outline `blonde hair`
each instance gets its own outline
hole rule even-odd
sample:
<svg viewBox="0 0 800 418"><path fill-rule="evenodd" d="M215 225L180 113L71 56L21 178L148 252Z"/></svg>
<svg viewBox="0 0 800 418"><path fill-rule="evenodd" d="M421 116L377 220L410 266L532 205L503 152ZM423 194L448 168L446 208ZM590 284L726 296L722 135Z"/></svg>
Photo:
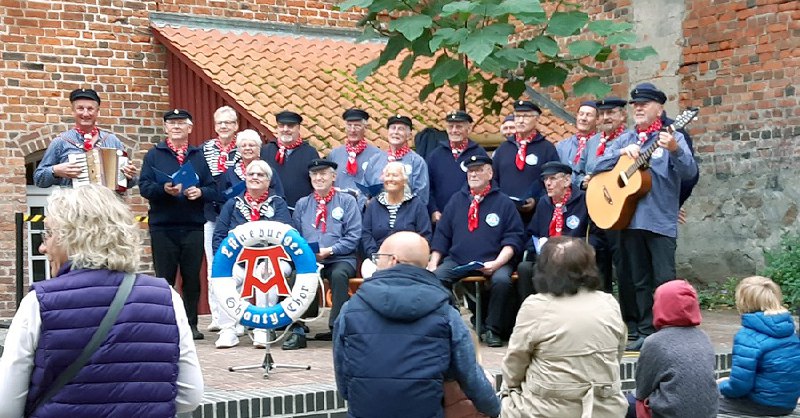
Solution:
<svg viewBox="0 0 800 418"><path fill-rule="evenodd" d="M258 146L262 146L262 141L259 133L252 129L246 129L236 134L236 146L240 147L246 142L254 142Z"/></svg>
<svg viewBox="0 0 800 418"><path fill-rule="evenodd" d="M256 168L267 175L267 180L272 180L273 172L269 164L262 160L257 159L250 162L247 166L245 175L250 172L252 168Z"/></svg>
<svg viewBox="0 0 800 418"><path fill-rule="evenodd" d="M752 276L744 279L737 285L735 293L736 305L737 309L741 314L762 311L767 314L771 314L782 313L786 311L782 304L783 297L782 292L779 286L769 278L761 276Z"/></svg>
<svg viewBox="0 0 800 418"><path fill-rule="evenodd" d="M125 203L110 189L97 185L88 185L73 189L56 189L48 199L48 212L47 216L49 226L53 231L53 239L67 253L75 268L96 269L106 269L135 273L140 259L142 238L140 229L136 225L133 214Z"/></svg>
<svg viewBox="0 0 800 418"><path fill-rule="evenodd" d="M222 106L215 111L213 117L216 122L226 115L230 116L233 120L238 120L238 116L236 112L232 107L228 106Z"/></svg>

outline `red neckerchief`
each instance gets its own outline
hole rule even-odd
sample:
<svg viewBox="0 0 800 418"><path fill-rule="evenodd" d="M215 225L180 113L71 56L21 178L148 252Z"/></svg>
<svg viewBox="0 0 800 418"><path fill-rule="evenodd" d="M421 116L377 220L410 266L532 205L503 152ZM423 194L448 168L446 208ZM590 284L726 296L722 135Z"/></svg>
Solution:
<svg viewBox="0 0 800 418"><path fill-rule="evenodd" d="M387 150L388 161L391 162L402 159L404 156L410 152L410 147L405 143L401 148L394 152L391 147Z"/></svg>
<svg viewBox="0 0 800 418"><path fill-rule="evenodd" d="M93 147L93 141L95 136L99 135L99 129L95 126L91 129L92 130L88 133L84 131L76 124L75 129L84 140L83 147L85 151L90 151Z"/></svg>
<svg viewBox="0 0 800 418"><path fill-rule="evenodd" d="M296 148L300 146L303 141L299 136L296 140L288 145L283 145L282 141L277 141L278 148L279 148L275 158L279 165L283 165L288 151Z"/></svg>
<svg viewBox="0 0 800 418"><path fill-rule="evenodd" d="M186 155L188 148L188 142L179 149L174 146L171 140L167 137L166 142L167 146L176 154L176 158L179 163L179 165L183 165L184 161L185 161Z"/></svg>
<svg viewBox="0 0 800 418"><path fill-rule="evenodd" d="M452 152L453 158L457 160L460 154L466 149L468 145L468 140L464 140L460 142L450 142L451 152Z"/></svg>
<svg viewBox="0 0 800 418"><path fill-rule="evenodd" d="M549 227L549 238L560 236L562 235L564 225L563 212L563 208L571 196L571 187L568 187L561 202L557 203L553 201L554 205L554 209L551 221Z"/></svg>
<svg viewBox="0 0 800 418"><path fill-rule="evenodd" d="M523 171L525 165L526 151L527 145L535 138L538 133L535 129L527 137L523 138L518 134L515 135L515 138L518 145L518 149L515 162L516 166L519 171Z"/></svg>
<svg viewBox="0 0 800 418"><path fill-rule="evenodd" d="M662 121L658 118L647 128L644 130L639 130L638 125L636 129L639 140L639 145L643 144L647 141L649 134L660 131L662 127Z"/></svg>
<svg viewBox="0 0 800 418"><path fill-rule="evenodd" d="M471 232L478 228L479 220L479 206L482 201L486 195L490 192L491 188L491 184L488 184L483 190L477 193L470 191L472 199L468 212L468 230Z"/></svg>
<svg viewBox="0 0 800 418"><path fill-rule="evenodd" d="M601 156L605 153L606 143L615 139L626 129L623 123L619 127L608 136L607 136L605 132L601 133L600 141L601 141L598 147L596 152L596 156Z"/></svg>
<svg viewBox="0 0 800 418"><path fill-rule="evenodd" d="M358 167L356 161L356 157L365 150L367 146L367 142L365 139L361 139L361 140L354 144L354 145L349 141L345 144L348 157L346 166L346 170L349 175L354 176L357 174Z"/></svg>
<svg viewBox="0 0 800 418"><path fill-rule="evenodd" d="M577 164L589 138L595 135L595 131L587 134L576 133L576 137L578 141L578 148L575 156L573 162L575 164Z"/></svg>
<svg viewBox="0 0 800 418"><path fill-rule="evenodd" d="M260 197L256 199L253 198L249 191L246 191L244 196L247 203L251 210L250 219L252 221L258 221L260 218L260 212L259 210L262 203L265 202L269 195L269 190L267 189L264 194Z"/></svg>
<svg viewBox="0 0 800 418"><path fill-rule="evenodd" d="M328 194L324 198L315 191L313 196L318 203L315 218L314 227L317 228L321 225L320 229L322 233L326 233L326 219L327 205L332 199L335 193L335 190L332 186Z"/></svg>
<svg viewBox="0 0 800 418"><path fill-rule="evenodd" d="M227 170L227 166L228 154L236 145L235 140L230 141L227 146L223 146L220 139L218 137L215 141L215 146L219 149L220 153L217 163L218 167L217 167L219 174L223 173Z"/></svg>

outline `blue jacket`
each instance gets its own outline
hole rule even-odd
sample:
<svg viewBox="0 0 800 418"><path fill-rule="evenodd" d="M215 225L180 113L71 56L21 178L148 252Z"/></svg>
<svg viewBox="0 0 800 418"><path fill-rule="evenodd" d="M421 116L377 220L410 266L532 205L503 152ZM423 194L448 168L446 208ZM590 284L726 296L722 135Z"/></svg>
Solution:
<svg viewBox="0 0 800 418"><path fill-rule="evenodd" d="M437 211L441 212L454 194L458 192L466 183L466 167L462 164L473 155L487 155L486 151L480 145L469 139L467 147L455 160L453 157L449 140L440 141L439 146L433 150L426 159L430 188L430 198L428 202L428 212L432 214Z"/></svg>
<svg viewBox="0 0 800 418"><path fill-rule="evenodd" d="M242 194L226 202L222 208L220 215L217 220L215 226L212 239L212 251L215 254L221 242L228 234L232 230L238 226L250 221L250 207L244 198L244 192ZM270 191L270 195L264 203L259 208L260 220L265 220L281 222L293 226L292 219L285 201L281 196L272 195Z"/></svg>
<svg viewBox="0 0 800 418"><path fill-rule="evenodd" d="M584 192L572 186L572 193L570 198L563 209L564 227L561 235L584 239L588 237L588 241L596 250L604 246L605 242L602 232L591 222L588 213ZM534 214L525 231L527 250L535 250L533 243L533 238L549 237L549 229L555 207L550 197L543 197L537 201Z"/></svg>
<svg viewBox="0 0 800 418"><path fill-rule="evenodd" d="M202 192L201 198L192 201L187 199L184 195L172 196L164 192L164 185L156 180L154 168L168 174L176 172L180 167L173 151L162 141L147 152L143 160L139 187L141 195L149 201L149 227L150 231L159 230L201 230L206 220L204 207L206 202L212 202L218 200L218 194L217 187L206 162L203 152L200 147L188 146L186 161L191 161L200 179L197 186Z"/></svg>
<svg viewBox="0 0 800 418"><path fill-rule="evenodd" d="M220 213L222 206L233 196L229 196L226 200L225 192L245 180L245 175L242 169L241 162L241 158L237 150L234 149L229 155L228 166L227 172L215 174L214 178L218 192L218 199L213 202L207 203L205 207L205 215L207 221L215 222ZM270 195L285 196L284 189L278 174L273 171L269 187L269 191ZM209 160L208 153L205 160ZM204 144L204 152L207 150Z"/></svg>
<svg viewBox="0 0 800 418"><path fill-rule="evenodd" d="M592 175L596 173L596 165L598 160L612 153L612 143L618 140L622 142L629 143L635 139L636 134L629 130L625 130L620 136L607 143L603 154L598 157L597 150L601 142L601 133L597 133L588 140L585 148L577 165L573 167L574 171L573 176L573 184L579 188L586 175ZM607 166L606 170L612 169L612 166Z"/></svg>
<svg viewBox="0 0 800 418"><path fill-rule="evenodd" d="M340 261L346 262L356 269L356 252L361 238L362 220L361 212L355 197L346 192L337 192L327 204L326 223L326 232L322 232L320 228L313 226L316 218L317 203L313 193L298 200L292 215L294 226L308 243L317 242L320 248L331 247L334 254L321 262L324 266Z"/></svg>
<svg viewBox="0 0 800 418"><path fill-rule="evenodd" d="M380 202L376 195L367 206L363 215L361 244L365 258L376 252L387 236L399 231L413 231L423 236L429 242L431 238L431 223L426 209L419 199L413 196L403 201L397 212L394 228L389 228L389 212L386 206Z"/></svg>
<svg viewBox="0 0 800 418"><path fill-rule="evenodd" d="M277 164L276 157L279 148L275 142L270 142L261 148L261 159L267 162L273 170L273 177L277 177L281 181L285 194L286 203L292 210L299 199L313 192L308 171L308 164L313 160L319 158L319 153L314 147L306 142L304 142L298 147L289 151L283 165Z"/></svg>
<svg viewBox="0 0 800 418"><path fill-rule="evenodd" d="M408 185L413 193L427 206L430 195L429 186L428 169L425 160L419 155L413 151L410 151L398 161L404 165L408 179ZM368 162L364 177L367 185L382 184L381 178L383 170L388 163L388 155L385 151L374 155Z"/></svg>
<svg viewBox="0 0 800 418"><path fill-rule="evenodd" d="M554 145L539 133L534 140L526 146L526 163L522 171L518 170L515 163L518 146L513 135L502 142L493 155L494 178L502 192L510 196L524 200L530 197L537 199L544 193L544 187L541 177L541 166L550 161L559 161L559 157Z"/></svg>
<svg viewBox="0 0 800 418"><path fill-rule="evenodd" d="M467 215L472 198L467 185L458 194L454 195L442 213L442 217L437 224L431 244L431 250L440 252L443 256L449 256L459 264L464 264L474 261L490 261L495 259L505 245L513 246L516 254L520 254L522 249L524 237L522 221L514 203L493 184L492 190L487 194L479 206L479 221L478 228L471 232L468 229Z"/></svg>
<svg viewBox="0 0 800 418"><path fill-rule="evenodd" d="M730 378L719 384L720 393L729 398L739 398L744 397L759 404L790 409L796 408L800 394L800 344L791 315L787 312L774 315L766 315L762 312L742 314L742 327L734 337L732 364Z"/></svg>
<svg viewBox="0 0 800 418"><path fill-rule="evenodd" d="M498 416L500 411L499 401L476 361L475 349L468 330L458 312L449 305L450 294L433 274L423 268L400 263L392 268L377 271L370 280L366 280L342 309L334 327L333 350L336 381L339 391L348 402L350 417L416 418L443 417L443 383L445 379L457 379L465 394L472 400L478 410L489 416Z"/></svg>
<svg viewBox="0 0 800 418"><path fill-rule="evenodd" d="M112 416L175 417L180 336L173 309L171 290L165 280L140 274L116 322L103 343L77 375L48 402L37 409L36 417L91 417ZM33 287L39 302L42 323L39 343L36 349L26 407L26 417L30 413L36 399L51 386L57 376L77 358L94 333L108 309L125 274L117 271L80 269L68 271L51 280L35 283Z"/></svg>

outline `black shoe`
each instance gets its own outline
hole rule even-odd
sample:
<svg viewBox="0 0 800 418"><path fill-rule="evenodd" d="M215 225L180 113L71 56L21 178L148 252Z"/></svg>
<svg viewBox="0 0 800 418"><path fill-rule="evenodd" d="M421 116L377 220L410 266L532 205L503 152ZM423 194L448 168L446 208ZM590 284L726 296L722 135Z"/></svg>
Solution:
<svg viewBox="0 0 800 418"><path fill-rule="evenodd" d="M645 337L640 336L639 338L627 344L625 348L625 351L631 351L636 352L640 351L643 345L645 338Z"/></svg>
<svg viewBox="0 0 800 418"><path fill-rule="evenodd" d="M307 346L306 336L301 334L291 333L291 335L283 342L282 347L283 350L296 350L308 347Z"/></svg>
<svg viewBox="0 0 800 418"><path fill-rule="evenodd" d="M502 347L503 345L502 339L498 336L492 331L488 329L483 335L483 340L487 345L489 347Z"/></svg>
<svg viewBox="0 0 800 418"><path fill-rule="evenodd" d="M204 338L204 334L201 333L198 329L196 325L192 325L191 328L193 339L194 340L203 340Z"/></svg>
<svg viewBox="0 0 800 418"><path fill-rule="evenodd" d="M314 340L319 341L332 341L332 332L322 332L324 333L319 333L315 334L314 339Z"/></svg>

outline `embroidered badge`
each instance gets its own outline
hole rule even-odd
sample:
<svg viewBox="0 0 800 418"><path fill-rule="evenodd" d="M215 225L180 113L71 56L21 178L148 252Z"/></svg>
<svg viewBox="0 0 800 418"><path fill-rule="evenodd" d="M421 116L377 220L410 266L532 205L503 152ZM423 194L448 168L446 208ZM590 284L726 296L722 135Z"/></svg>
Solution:
<svg viewBox="0 0 800 418"><path fill-rule="evenodd" d="M460 164L460 167L462 171L466 173L467 172L467 168L464 164L464 162L463 160Z"/></svg>
<svg viewBox="0 0 800 418"><path fill-rule="evenodd" d="M530 154L526 156L525 160L526 164L527 164L532 166L537 164L538 162L538 157L534 154Z"/></svg>
<svg viewBox="0 0 800 418"><path fill-rule="evenodd" d="M275 213L274 208L271 206L267 206L265 210L265 216L268 218L273 218Z"/></svg>
<svg viewBox="0 0 800 418"><path fill-rule="evenodd" d="M340 220L343 218L344 212L342 208L343 207L335 207L331 212L331 216L336 220Z"/></svg>
<svg viewBox="0 0 800 418"><path fill-rule="evenodd" d="M495 213L490 213L486 216L485 220L487 224L491 227L495 227L499 224L500 220L499 216Z"/></svg>
<svg viewBox="0 0 800 418"><path fill-rule="evenodd" d="M579 226L580 222L578 217L574 215L572 215L567 218L566 222L566 226L569 228L573 230Z"/></svg>
<svg viewBox="0 0 800 418"><path fill-rule="evenodd" d="M404 165L405 169L406 175L409 176L412 174L413 170L411 165L410 164L406 164Z"/></svg>
<svg viewBox="0 0 800 418"><path fill-rule="evenodd" d="M659 158L663 157L664 153L664 149L660 147L659 146L652 154L652 158L658 159Z"/></svg>

